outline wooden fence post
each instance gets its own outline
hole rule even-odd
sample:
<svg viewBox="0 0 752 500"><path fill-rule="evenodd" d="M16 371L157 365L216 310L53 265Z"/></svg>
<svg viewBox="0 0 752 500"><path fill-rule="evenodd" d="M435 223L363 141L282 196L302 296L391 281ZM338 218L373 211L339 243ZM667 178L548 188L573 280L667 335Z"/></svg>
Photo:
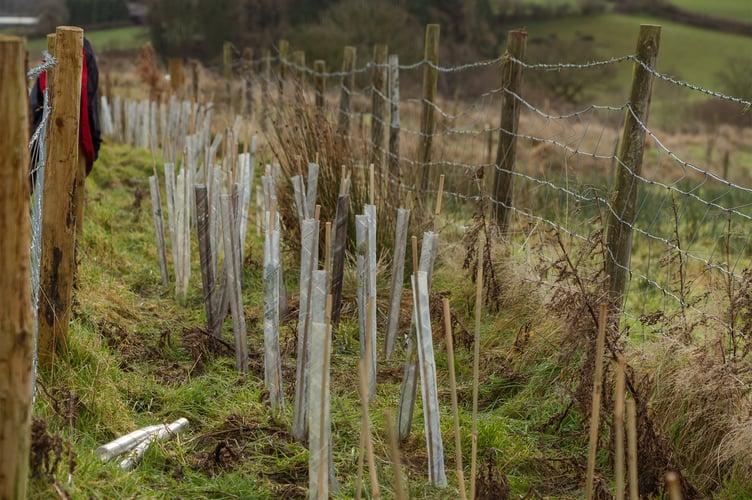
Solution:
<svg viewBox="0 0 752 500"><path fill-rule="evenodd" d="M344 47L344 55L342 67L342 77L340 103L340 107L338 119L338 131L339 135L344 136L348 135L350 125L351 95L355 85L355 78L354 69L356 57L356 48L351 46Z"/></svg>
<svg viewBox="0 0 752 500"><path fill-rule="evenodd" d="M287 62L289 54L289 41L284 39L280 40L278 45L279 63L279 96L282 97L284 93L284 84L288 74L287 66Z"/></svg>
<svg viewBox="0 0 752 500"><path fill-rule="evenodd" d="M420 192L421 196L427 190L430 173L431 151L435 126L435 103L437 92L440 26L436 24L427 24L425 34L424 73L423 78L423 98L421 120L421 137L418 144L418 161L422 168L420 180Z"/></svg>
<svg viewBox="0 0 752 500"><path fill-rule="evenodd" d="M38 352L40 368L51 368L55 350L66 348L69 326L75 255L76 209L75 205L79 148L78 140L82 66L83 30L75 27L57 27L55 39L55 54L60 64L47 74L52 76L51 95L52 110L48 124L47 165L43 190L42 241L40 276Z"/></svg>
<svg viewBox="0 0 752 500"><path fill-rule="evenodd" d="M305 51L301 50L297 50L293 52L293 63L295 66L294 70L295 80L296 88L297 86L296 92L300 92L303 93L303 86L306 80L305 69L306 65L305 58Z"/></svg>
<svg viewBox="0 0 752 500"><path fill-rule="evenodd" d="M249 120L252 116L253 108L253 84L252 86L253 78L253 49L249 47L245 47L242 54L244 83L245 99L245 113Z"/></svg>
<svg viewBox="0 0 752 500"><path fill-rule="evenodd" d="M223 45L223 57L224 75L226 90L226 104L228 110L232 110L232 47L232 43L226 40Z"/></svg>
<svg viewBox="0 0 752 500"><path fill-rule="evenodd" d="M521 89L523 70L522 66L512 61L511 57L522 61L525 57L527 32L523 30L513 30L508 33L506 52L502 62L502 87L501 114L498 146L495 167L493 194L494 202L493 220L503 235L507 232L509 215L512 199L512 183L516 160L516 136L518 127L520 108L518 99L509 92L519 95Z"/></svg>
<svg viewBox="0 0 752 500"><path fill-rule="evenodd" d="M184 91L184 81L185 83L183 63L182 58L170 58L168 63L170 79L170 86L172 93L182 98Z"/></svg>
<svg viewBox="0 0 752 500"><path fill-rule="evenodd" d="M388 92L387 64L388 50L387 46L383 44L376 44L374 47L373 56L374 66L372 74L372 108L371 131L371 154L369 162L375 165L377 174L384 177L382 157L386 149L385 144L385 128L386 104L385 99Z"/></svg>
<svg viewBox="0 0 752 500"><path fill-rule="evenodd" d="M0 35L0 101L4 122L0 130L0 197L0 255L2 261L0 272L0 293L4 299L0 303L0 406L0 492L0 498L21 499L26 498L29 461L32 387L33 325L29 277L29 237L30 227L28 167L29 163L27 90L25 70L26 50L23 38Z"/></svg>
<svg viewBox="0 0 752 500"><path fill-rule="evenodd" d="M269 94L269 84L271 80L271 49L265 49L263 55L263 76L261 79L261 94L262 116L260 120L262 131L267 131L267 121L269 113L269 100L271 97Z"/></svg>
<svg viewBox="0 0 752 500"><path fill-rule="evenodd" d="M390 111L389 146L389 174L385 181L389 184L387 191L392 209L400 207L400 186L401 182L400 163L400 120L399 109L400 105L399 76L399 60L398 55L394 54L389 56L389 89Z"/></svg>
<svg viewBox="0 0 752 500"><path fill-rule="evenodd" d="M316 107L322 112L323 112L325 101L324 97L325 95L325 85L324 74L326 70L325 61L321 60L316 60L314 63L314 78L315 100Z"/></svg>
<svg viewBox="0 0 752 500"><path fill-rule="evenodd" d="M191 72L192 74L192 95L195 102L199 101L200 76L199 69L200 62L194 59L190 61Z"/></svg>
<svg viewBox="0 0 752 500"><path fill-rule="evenodd" d="M609 257L606 262L606 270L610 278L610 297L613 302L621 304L627 279L631 257L632 229L636 214L636 201L643 156L645 133L652 90L653 74L650 70L655 69L659 48L661 27L653 25L642 25L638 37L635 54L638 61L635 60L630 97L624 123L624 128L618 154L618 167L611 212L607 226L607 240L606 244Z"/></svg>

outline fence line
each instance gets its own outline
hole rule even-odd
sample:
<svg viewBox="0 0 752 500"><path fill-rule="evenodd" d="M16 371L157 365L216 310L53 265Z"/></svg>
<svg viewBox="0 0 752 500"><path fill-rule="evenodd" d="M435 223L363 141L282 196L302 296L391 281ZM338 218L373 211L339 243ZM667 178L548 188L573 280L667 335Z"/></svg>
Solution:
<svg viewBox="0 0 752 500"><path fill-rule="evenodd" d="M322 117L332 123L343 111L337 109L336 100L341 92L347 92L353 107L343 112L351 119L349 129L339 136L350 144L351 169L362 170L373 149L387 161L395 155L385 146L374 146L369 131L376 120L383 130L389 130L391 118L371 116L370 105L374 93L387 109L401 106L399 129L402 138L399 159L403 174L397 180L384 175L380 182L397 187L403 197L420 193L412 172L426 166L434 173L446 172L448 176L444 193L456 210L442 216L442 222L461 231L469 227L472 208L479 203L500 204L485 185L491 173L502 170L491 157L478 153L495 147L498 133L510 134L519 142L518 169L508 172L515 180L512 209L518 234L528 223L535 225L545 220L546 226L569 234L584 242L595 227L582 221L583 213L592 218L610 216L624 223L611 201L610 179L615 168L626 168L641 188L635 223L627 225L635 232L635 246L645 249L644 262L634 261L627 271L632 278L631 292L640 283L681 307L687 307L691 299L672 292L674 268L659 261L671 254L685 261L693 277L709 271L737 282L748 260L742 250L749 231L742 227L752 219L752 211L742 197L752 192L752 187L737 183L670 146L662 132L636 120L650 141L645 158L647 169L638 176L618 159L616 153L623 116L636 117L627 102L615 105L592 103L578 109L559 112L548 109L550 105L495 84L463 101L440 98L435 103L401 89L395 103L390 92L373 88L369 83L349 90L338 82L327 86ZM377 64L369 59L350 71L321 71L272 54L248 61L236 57L230 64L236 78L252 83L253 98L273 103L270 119L280 119L280 114L301 112L313 105L314 90L290 77L284 84L289 95L279 95L279 74L266 75L260 68L272 63L290 72L331 80L366 74L376 69L389 69L389 64ZM591 62L544 64L521 60L508 56L451 66L434 63L425 58L413 63L397 65L403 82L408 74L417 81L420 72L426 65L444 75L465 75L498 67L506 58L530 71L572 72L625 63L644 65L633 53ZM521 106L520 127L514 132L498 126L498 105L505 94ZM750 102L679 80L647 68L652 75L677 87L744 106ZM423 132L416 118L420 105L430 105L439 121L431 132ZM435 150L430 161L425 164L415 157L419 140L435 138ZM623 311L626 318L640 318L638 296L631 294ZM720 247L725 236L732 248L733 258L727 262ZM437 191L429 185L423 195L435 196ZM385 206L396 211L399 207L385 199ZM485 171L479 184L473 179ZM514 245L523 244L513 237L510 242ZM540 198L533 200L528 190ZM712 316L708 310L696 312Z"/></svg>

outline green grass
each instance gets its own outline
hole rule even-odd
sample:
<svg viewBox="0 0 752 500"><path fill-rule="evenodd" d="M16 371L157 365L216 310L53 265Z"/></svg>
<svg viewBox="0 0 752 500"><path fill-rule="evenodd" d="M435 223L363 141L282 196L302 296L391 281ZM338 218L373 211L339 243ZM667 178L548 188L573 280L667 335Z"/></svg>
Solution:
<svg viewBox="0 0 752 500"><path fill-rule="evenodd" d="M752 23L752 3L746 0L715 0L711 1L703 0L671 0L671 3L686 10L698 12L710 15L716 17L727 18L745 22Z"/></svg>
<svg viewBox="0 0 752 500"><path fill-rule="evenodd" d="M45 389L39 393L33 414L47 423L48 431L64 440L62 461L47 477L32 480L30 498L58 498L52 482L75 498L265 498L304 494L307 488L308 450L289 436L292 419L292 379L285 378L287 408L276 415L269 411L263 386L259 252L260 244L254 235L246 264L244 302L247 316L252 369L246 377L236 373L232 354L213 355L199 350L201 358L196 358L196 329L204 325L197 263L187 301L178 303L173 289L160 286L148 198L138 201L147 190L152 163L146 151L106 143L88 183L84 233L79 249L79 264L69 350L57 360L54 372L40 374ZM540 470L530 465L541 459L541 447L560 438L534 430L536 422L560 410L561 399L550 400L544 409L532 409L523 379L503 372L491 375L481 391L481 419L478 445L480 463L503 468L513 494L523 495L542 481ZM358 354L356 325L348 315L333 341L332 408L335 468L345 499L354 495L359 434L360 407L352 376ZM428 486L421 404L416 407L411 437L403 446L404 473L413 498L457 498L457 480L453 468L454 444L443 341L436 341L448 489ZM187 417L191 427L178 439L153 447L134 471L122 472L115 463L101 464L92 453L95 447L138 427L177 419ZM384 407L395 409L399 396L403 352L398 348L397 361L381 365L379 390L371 408L379 482L386 498L392 497L393 474L388 462L383 417ZM466 345L456 347L466 477L469 472L472 352ZM512 343L517 321L501 331L491 326L499 318L490 318L485 330L500 351ZM436 282L457 289L456 280L468 281L439 265ZM295 320L281 327L282 345L293 346ZM294 349L282 349L286 377L295 365ZM462 311L467 297L460 293L451 297L454 309ZM582 447L565 438L555 453L567 455L560 447ZM61 400L74 400L72 411L60 405ZM68 468L68 449L75 458L75 468ZM232 344L229 320L223 338ZM512 400L514 408L528 408L524 412L505 408Z"/></svg>
<svg viewBox="0 0 752 500"><path fill-rule="evenodd" d="M718 89L717 73L724 69L729 59L752 53L752 38L692 27L647 16L609 13L590 17L567 18L549 21L524 23L529 35L529 42L536 38L546 38L553 34L564 40L586 35L592 36L594 43L602 59L634 53L640 24L654 24L662 26L660 47L657 66L658 71L672 75L695 84L713 89ZM632 64L621 62L616 80L620 90L601 95L601 99L611 103L622 103L626 99L631 78ZM580 62L577 54L572 54L569 62Z"/></svg>
<svg viewBox="0 0 752 500"><path fill-rule="evenodd" d="M138 26L133 26L129 27L102 30L86 31L85 35L90 41L96 54L114 51L123 51L136 50L149 41L148 32L146 28ZM47 43L45 38L36 38L28 40L27 46L32 61L36 60L47 47Z"/></svg>

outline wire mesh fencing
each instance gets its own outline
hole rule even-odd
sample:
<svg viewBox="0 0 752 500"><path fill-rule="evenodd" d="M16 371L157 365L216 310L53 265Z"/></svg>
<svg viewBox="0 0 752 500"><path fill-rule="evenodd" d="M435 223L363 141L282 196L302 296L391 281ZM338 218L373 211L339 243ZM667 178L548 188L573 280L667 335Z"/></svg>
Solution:
<svg viewBox="0 0 752 500"><path fill-rule="evenodd" d="M613 257L605 244L608 219L630 227L632 256L626 269L629 279L624 293L623 312L627 327L652 335L681 310L698 321L731 331L740 327L738 317L731 313L736 295L746 287L749 258L750 219L749 128L704 121L688 111L722 102L740 114L751 105L747 100L702 87L659 72L633 54L585 62L538 63L509 56L453 66L442 66L426 59L409 63L364 61L347 70L322 71L320 62L314 69L287 54L254 51L264 56L252 60L235 57L230 68L236 80L229 100L254 130L264 129L271 154L292 176L310 161L322 163L321 183L332 182L334 197L343 171L353 176L353 186L367 186L368 163L375 163L378 202L383 214L395 214L398 208L430 207L435 201L439 176L445 175L443 211L438 218L439 226L461 238L476 221L478 213L505 202L494 193L493 179L501 172L512 178L509 230L505 240L528 269L529 275L545 289L558 286L545 270L555 266L563 251L575 256L586 249L602 252L590 265L602 271ZM627 91L606 94L589 104L574 105L558 101L531 85L516 92L505 86L499 72L505 62L519 65L531 81L538 81L534 74L587 74L602 67L639 66L651 73L661 103L652 102L659 116L654 127L635 113ZM640 172L619 158L627 116L635 120L646 138ZM634 221L622 218L622 208L615 205L615 178L620 170L628 171L636 194ZM502 99L511 99L520 111L515 131L500 127ZM499 161L499 139L510 135L516 143L515 168L509 169ZM438 73L439 97L428 101L422 89L426 68ZM679 114L679 107L695 132L666 131L666 116ZM331 220L336 203L322 203L322 218ZM378 83L376 73L387 72L389 84ZM425 124L426 107L432 111L433 123ZM421 175L428 177L425 189L421 189ZM424 155L425 143L430 143L430 155Z"/></svg>

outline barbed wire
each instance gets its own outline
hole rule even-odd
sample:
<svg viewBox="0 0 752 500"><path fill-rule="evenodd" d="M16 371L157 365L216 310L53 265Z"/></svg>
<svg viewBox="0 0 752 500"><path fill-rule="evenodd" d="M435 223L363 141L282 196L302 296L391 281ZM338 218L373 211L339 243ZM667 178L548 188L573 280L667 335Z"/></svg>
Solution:
<svg viewBox="0 0 752 500"><path fill-rule="evenodd" d="M634 55L630 54L624 56L614 57L604 60L595 61L584 63L529 63L516 58L510 55L508 56L509 60L521 66L526 69L535 70L551 70L574 69L587 69L614 64L616 64L634 59Z"/></svg>
<svg viewBox="0 0 752 500"><path fill-rule="evenodd" d="M32 380L36 379L38 363L38 330L39 326L38 309L41 278L40 274L42 242L42 215L43 191L47 151L46 150L47 124L52 111L49 102L48 88L42 92L42 116L39 124L32 134L28 144L30 155L30 175L32 182L31 204L30 271L31 305L33 312L33 325ZM35 81L44 72L56 66L58 61L44 50L42 63L27 72L27 81ZM36 385L35 382L32 386L32 405L36 396Z"/></svg>
<svg viewBox="0 0 752 500"><path fill-rule="evenodd" d="M43 50L42 55L43 59L41 64L35 67L30 69L27 73L27 80L32 81L39 77L42 73L56 66L58 61L47 50Z"/></svg>
<svg viewBox="0 0 752 500"><path fill-rule="evenodd" d="M683 205L677 210L704 210L694 218L694 224L717 231L716 224L726 219L748 223L752 217L743 211L752 204L724 197L736 191L746 196L752 191L682 158L682 154L671 149L638 119L638 123L657 148L656 173L637 175L616 156L619 132L611 142L611 128L617 128L627 114L637 118L628 104L610 106L594 104L568 113L556 114L548 112L509 89L495 88L476 96L470 104L458 109L443 105L441 100L430 102L421 97L403 99L398 103L371 85L358 89L336 85L329 89L338 93L345 90L352 99L380 98L387 105L429 105L438 117L436 128L428 134L403 121L399 133L419 138L435 138L433 159L424 163L403 152L397 153L399 162L408 171L427 169L433 173L440 169L452 176L454 184L446 184L444 194L459 205L484 202L496 205L503 204L496 197L475 189L474 180L480 168L513 176L517 190L536 191L542 198L507 207L520 221L527 220L565 233L577 241L587 242L592 224L572 215L562 220L539 210L578 210L597 211L602 220L605 215L629 227L646 249L645 262L634 262L628 266L616 265L628 272L632 280L628 293L636 293L639 282L661 294L667 300L723 323L723 319L709 311L701 311L693 300L672 288L670 255L691 262L694 270L703 269L737 280L742 279L737 270L749 258L740 250L726 260L717 235L712 237L715 245L701 246L702 236L698 230L689 233L682 245L668 227L680 222L663 220L679 199ZM658 201L650 207L647 195L641 199L636 222L626 221L612 204L605 174L602 187L583 184L578 171L569 168L568 161L582 165L601 164L584 159L589 158L626 171L638 183L649 188ZM503 169L493 161L479 161L475 140L482 135L500 133L516 137L529 149L519 148L518 155L528 153L527 165L512 171ZM345 111L350 118L368 116L360 132L346 132L345 137L351 146L350 158L365 157L376 147L382 158L394 158L386 145L374 146L368 136L369 122L389 130L390 120L373 116L370 112ZM526 121L514 132L483 123L491 106L502 95L512 96L522 107ZM637 60L634 54L580 64L538 64L509 59L531 70L580 70ZM397 66L407 72L429 66L442 73L458 73L491 67L503 62L503 57L445 68L425 60ZM351 71L318 72L289 60L279 62L301 74L329 78L341 78L390 66L369 61ZM650 71L664 80L720 98L748 105L747 101L718 93ZM387 176L382 181L387 185L397 185L401 193L418 194L412 176L393 179ZM462 231L468 227L469 213L445 215L446 222ZM665 158L670 158L679 172L678 179L657 172ZM542 144L552 147L550 157L537 157L534 148ZM710 192L704 189L713 182L726 187L725 192ZM752 239L752 232L743 232L734 238L735 244ZM557 155L564 157L563 173L555 172ZM293 100L285 103L293 108L307 105ZM685 185L688 179L696 179L695 173L702 177L693 184ZM352 169L364 169L364 161L352 165ZM436 196L436 191L430 187L423 195ZM625 317L640 318L625 308ZM330 116L339 116L343 111L335 109ZM530 169L543 166L543 174ZM616 126L608 124L618 114ZM614 260L607 248L605 258ZM302 93L308 92L304 87L296 89ZM267 85L276 92L278 85ZM266 76L256 72L252 78ZM268 83L280 81L274 76Z"/></svg>
<svg viewBox="0 0 752 500"><path fill-rule="evenodd" d="M752 106L752 102L741 98L730 96L717 91L712 90L687 82L675 78L669 75L664 74L657 71L633 55L632 59L644 69L656 77L660 79L681 87L683 87L714 97L743 105L748 109Z"/></svg>

